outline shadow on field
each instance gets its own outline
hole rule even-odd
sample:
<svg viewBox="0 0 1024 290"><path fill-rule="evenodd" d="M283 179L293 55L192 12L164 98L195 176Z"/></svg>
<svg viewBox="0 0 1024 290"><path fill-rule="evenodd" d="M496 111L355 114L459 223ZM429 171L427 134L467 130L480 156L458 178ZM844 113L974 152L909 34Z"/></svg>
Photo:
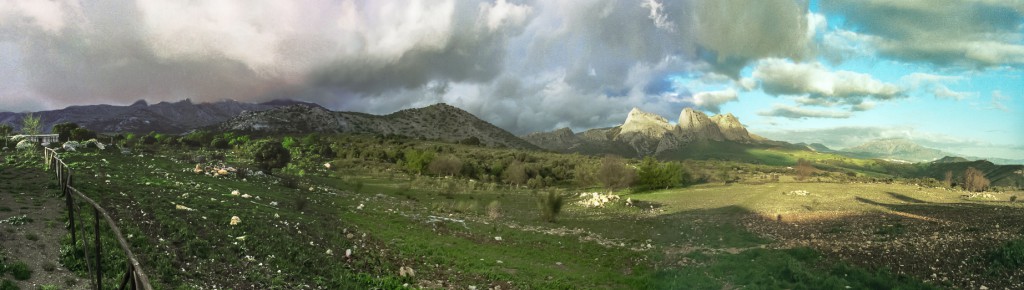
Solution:
<svg viewBox="0 0 1024 290"><path fill-rule="evenodd" d="M888 195L894 198L905 202L912 203L929 203L929 202L911 197L906 195L901 194L892 192L886 192Z"/></svg>

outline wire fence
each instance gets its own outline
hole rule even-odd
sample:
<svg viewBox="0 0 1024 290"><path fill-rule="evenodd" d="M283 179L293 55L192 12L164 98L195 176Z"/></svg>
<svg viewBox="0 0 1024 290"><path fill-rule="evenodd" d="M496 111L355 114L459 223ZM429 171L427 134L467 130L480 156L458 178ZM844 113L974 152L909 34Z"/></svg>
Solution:
<svg viewBox="0 0 1024 290"><path fill-rule="evenodd" d="M126 240L122 235L120 229L109 215L101 206L72 186L73 182L72 169L61 159L57 152L49 148L44 148L44 159L47 167L56 177L67 207L72 245L76 245L80 239L76 229L78 224L82 222L82 229L87 228L80 216L84 210L78 205L82 200L91 207L93 212L93 241L90 249L88 237L81 235L86 268L95 289L103 289L103 266L101 256L103 252L103 247L100 237L100 219L105 220L109 230L117 241L126 258L126 270L123 278L119 285L118 289L144 289L149 290L153 289L138 260L132 252Z"/></svg>

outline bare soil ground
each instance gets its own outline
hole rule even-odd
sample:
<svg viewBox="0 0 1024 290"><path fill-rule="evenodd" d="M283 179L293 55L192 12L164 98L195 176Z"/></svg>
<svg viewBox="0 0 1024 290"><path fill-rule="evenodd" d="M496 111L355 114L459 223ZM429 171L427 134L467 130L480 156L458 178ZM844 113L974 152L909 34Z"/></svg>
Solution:
<svg viewBox="0 0 1024 290"><path fill-rule="evenodd" d="M66 213L63 201L58 195L57 191L47 187L51 178L40 169L18 167L11 164L0 164L0 220L6 220L12 217L26 216L25 224L0 223L0 255L6 257L8 263L19 261L25 262L32 271L31 278L23 281L17 281L8 274L5 278L15 282L22 289L36 289L43 285L51 285L63 289L88 289L88 280L77 277L62 266L59 261L60 251L60 240L67 232L64 226Z"/></svg>
<svg viewBox="0 0 1024 290"><path fill-rule="evenodd" d="M998 247L1007 241L1024 235L1024 210L1018 207L991 206L977 203L930 203L918 200L889 204L863 199L859 201L881 207L877 212L817 212L783 215L782 220L768 220L753 218L746 224L750 230L781 243L781 247L805 246L814 248L831 257L866 267L885 267L896 273L916 277L933 284L969 289L1020 289L1024 288L1024 269L1004 273L989 273L982 258L987 251Z"/></svg>

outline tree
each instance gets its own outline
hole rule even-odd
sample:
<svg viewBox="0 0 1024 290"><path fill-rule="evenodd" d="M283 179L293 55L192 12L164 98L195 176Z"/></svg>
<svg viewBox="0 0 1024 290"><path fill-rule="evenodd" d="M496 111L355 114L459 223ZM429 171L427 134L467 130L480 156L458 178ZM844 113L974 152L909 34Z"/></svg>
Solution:
<svg viewBox="0 0 1024 290"><path fill-rule="evenodd" d="M444 155L434 159L428 166L428 170L432 173L438 175L450 176L454 176L458 175L461 171L463 166L463 162L455 156L449 155Z"/></svg>
<svg viewBox="0 0 1024 290"><path fill-rule="evenodd" d="M253 159L259 169L265 173L271 174L273 169L282 168L286 166L291 160L290 152L282 146L281 142L266 140L260 140L252 145L250 148Z"/></svg>
<svg viewBox="0 0 1024 290"><path fill-rule="evenodd" d="M505 168L503 173L503 177L505 181L511 184L520 185L524 184L528 181L529 177L524 164L518 161L515 161L506 168Z"/></svg>
<svg viewBox="0 0 1024 290"><path fill-rule="evenodd" d="M990 186L990 182L985 176L983 172L973 167L968 167L965 171L963 179L963 185L965 190L972 191L982 191L986 190Z"/></svg>
<svg viewBox="0 0 1024 290"><path fill-rule="evenodd" d="M617 189L628 187L636 180L636 172L631 168L626 165L624 159L618 156L608 155L602 161L602 163L597 172L597 178L609 191L613 191Z"/></svg>
<svg viewBox="0 0 1024 290"><path fill-rule="evenodd" d="M637 185L645 189L665 189L682 184L685 180L682 166L678 163L671 162L663 163L649 156L644 158L639 167L638 174Z"/></svg>
<svg viewBox="0 0 1024 290"><path fill-rule="evenodd" d="M795 169L798 180L803 180L810 176L815 170L813 166L810 161L801 158L798 160L797 165Z"/></svg>
<svg viewBox="0 0 1024 290"><path fill-rule="evenodd" d="M82 127L78 127L71 130L70 133L69 140L83 141L96 138L97 136L96 132L87 129Z"/></svg>
<svg viewBox="0 0 1024 290"><path fill-rule="evenodd" d="M228 149L232 147L229 143L229 141L220 137L216 137L211 141L210 145L212 148L219 149Z"/></svg>
<svg viewBox="0 0 1024 290"><path fill-rule="evenodd" d="M71 140L71 135L72 131L79 128L79 124L68 122L57 124L52 127L51 132L59 135L58 139L61 142L65 142Z"/></svg>
<svg viewBox="0 0 1024 290"><path fill-rule="evenodd" d="M5 138L9 136L13 131L13 127L11 125L4 123L5 124L0 124L0 135L4 136Z"/></svg>
<svg viewBox="0 0 1024 290"><path fill-rule="evenodd" d="M952 185L953 179L953 175L952 171L947 170L944 177L943 182L944 186L948 188L953 186Z"/></svg>
<svg viewBox="0 0 1024 290"><path fill-rule="evenodd" d="M41 118L31 113L24 116L21 123L23 123L22 128L22 132L27 135L37 135L41 133L41 128L42 124L41 122Z"/></svg>
<svg viewBox="0 0 1024 290"><path fill-rule="evenodd" d="M405 164L406 168L411 172L418 174L422 174L429 164L433 161L434 157L434 153L427 151L423 151L415 149L408 149L404 152Z"/></svg>

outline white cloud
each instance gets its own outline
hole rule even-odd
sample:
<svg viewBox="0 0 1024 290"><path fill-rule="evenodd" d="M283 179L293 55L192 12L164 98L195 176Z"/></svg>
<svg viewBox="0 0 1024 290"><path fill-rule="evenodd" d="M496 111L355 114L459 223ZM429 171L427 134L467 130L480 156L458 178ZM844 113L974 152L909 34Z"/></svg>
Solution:
<svg viewBox="0 0 1024 290"><path fill-rule="evenodd" d="M502 26L510 26L517 27L523 25L532 12L532 7L524 4L522 5L511 4L504 0L498 0L493 5L489 3L480 3L481 13L487 15L481 19L486 19L486 24L489 30L494 31L500 30Z"/></svg>
<svg viewBox="0 0 1024 290"><path fill-rule="evenodd" d="M711 112L718 113L720 112L720 106L725 103L738 100L737 92L733 89L728 89L717 91L712 91L698 92L692 96L693 102L696 106Z"/></svg>
<svg viewBox="0 0 1024 290"><path fill-rule="evenodd" d="M925 94L929 94L938 99L962 100L979 95L974 92L966 92L954 91L946 86L947 83L957 83L965 78L961 76L938 75L925 73L914 73L903 77L902 76L901 80L909 90L913 90L921 92Z"/></svg>
<svg viewBox="0 0 1024 290"><path fill-rule="evenodd" d="M762 89L767 93L774 95L809 95L814 98L830 99L828 101L856 104L869 97L874 99L885 100L903 97L903 90L897 85L880 81L868 74L846 71L830 71L819 63L794 63L780 59L766 59L759 62L752 75L756 79L760 81Z"/></svg>
<svg viewBox="0 0 1024 290"><path fill-rule="evenodd" d="M20 26L24 24L35 26L48 33L53 34L58 34L67 26L67 21L73 14L77 14L80 8L77 2L73 1L47 1L25 0L6 0L3 5L0 5L0 28L7 25L16 26Z"/></svg>
<svg viewBox="0 0 1024 290"><path fill-rule="evenodd" d="M808 118L848 118L852 115L850 112L825 110L814 110L790 106L778 104L776 104L772 110L759 112L758 114L762 116L768 116L781 117L793 119Z"/></svg>
<svg viewBox="0 0 1024 290"><path fill-rule="evenodd" d="M1000 90L994 90L991 97L990 106L991 109L1000 110L1005 112L1009 112L1011 111L1008 106L1006 106L1005 102L1010 101L1011 97L1004 95Z"/></svg>
<svg viewBox="0 0 1024 290"><path fill-rule="evenodd" d="M822 10L842 16L847 24L858 28L858 33L871 36L865 39L880 55L904 61L929 63L941 66L956 66L968 68L982 68L1006 66L1021 67L1024 63L1024 46L1021 42L1021 24L1024 19L1024 1L994 1L984 0L962 1L955 4L939 4L928 0L885 1L835 0L822 2Z"/></svg>
<svg viewBox="0 0 1024 290"><path fill-rule="evenodd" d="M654 25L659 28L669 31L674 31L675 25L673 22L668 20L668 15L664 11L665 7L662 3L657 0L646 0L645 2L641 3L641 7L650 9L650 13L648 18L653 21Z"/></svg>

